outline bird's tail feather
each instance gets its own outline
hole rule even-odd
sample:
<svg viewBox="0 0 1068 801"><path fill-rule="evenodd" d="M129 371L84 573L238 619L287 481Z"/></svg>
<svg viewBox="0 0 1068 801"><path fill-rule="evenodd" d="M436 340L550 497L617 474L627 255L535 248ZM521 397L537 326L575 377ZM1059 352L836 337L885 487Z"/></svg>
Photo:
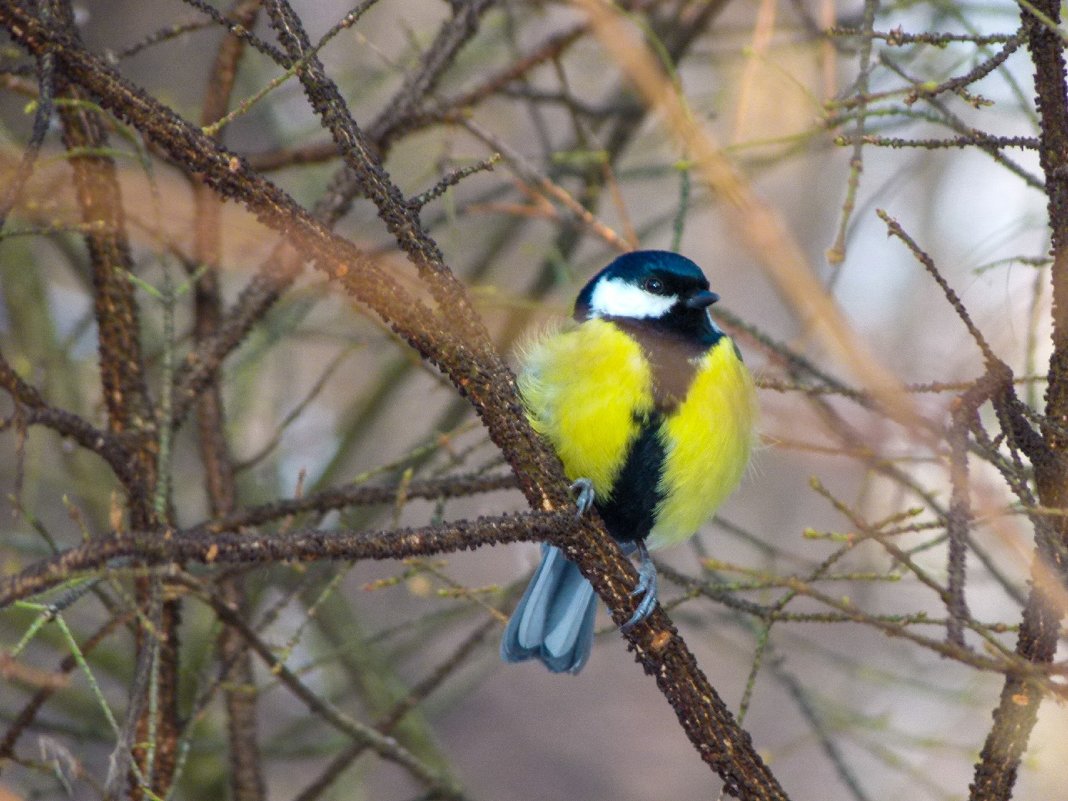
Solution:
<svg viewBox="0 0 1068 801"><path fill-rule="evenodd" d="M501 643L501 656L505 662L518 662L537 657L552 672L579 673L591 653L596 607L596 596L591 585L580 573L577 566L566 558L561 550L553 546L543 545L541 562L510 620Z"/></svg>

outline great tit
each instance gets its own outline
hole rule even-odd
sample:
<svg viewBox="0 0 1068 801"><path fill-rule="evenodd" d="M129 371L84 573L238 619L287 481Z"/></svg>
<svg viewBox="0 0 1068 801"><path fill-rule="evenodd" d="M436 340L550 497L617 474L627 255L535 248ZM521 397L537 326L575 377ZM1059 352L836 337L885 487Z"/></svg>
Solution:
<svg viewBox="0 0 1068 801"><path fill-rule="evenodd" d="M649 250L622 255L593 277L579 293L574 308L574 326L543 335L526 351L518 385L531 425L552 444L577 491L579 509L595 506L609 531L627 553L639 553L638 607L624 628L637 624L651 613L657 604L656 570L647 551L685 540L694 534L738 484L749 460L756 410L754 385L735 344L711 319L708 308L718 300L700 268L691 260L671 252ZM578 673L590 657L597 600L591 585L557 547L543 545L541 562L507 625L500 649L506 663L538 658L552 672Z"/></svg>

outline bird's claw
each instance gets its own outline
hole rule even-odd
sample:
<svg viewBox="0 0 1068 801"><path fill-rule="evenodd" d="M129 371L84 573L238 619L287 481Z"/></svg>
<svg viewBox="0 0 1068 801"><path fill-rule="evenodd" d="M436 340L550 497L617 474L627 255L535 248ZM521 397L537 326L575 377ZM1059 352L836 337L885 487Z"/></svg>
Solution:
<svg viewBox="0 0 1068 801"><path fill-rule="evenodd" d="M578 508L577 516L581 517L592 507L595 497L592 481L588 478L579 478L570 485L571 491L576 495L575 501Z"/></svg>
<svg viewBox="0 0 1068 801"><path fill-rule="evenodd" d="M656 568L642 542L638 548L641 558L641 562L639 566L639 579L633 591L630 593L631 597L642 596L629 620L621 626L621 631L625 633L647 618L657 606L658 600L658 581Z"/></svg>

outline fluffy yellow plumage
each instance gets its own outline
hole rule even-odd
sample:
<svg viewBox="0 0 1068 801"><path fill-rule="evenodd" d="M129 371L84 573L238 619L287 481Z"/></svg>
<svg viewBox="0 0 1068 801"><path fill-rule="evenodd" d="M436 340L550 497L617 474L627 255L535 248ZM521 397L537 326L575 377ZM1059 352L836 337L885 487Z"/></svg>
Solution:
<svg viewBox="0 0 1068 801"><path fill-rule="evenodd" d="M588 282L576 298L573 326L546 333L525 352L519 386L532 426L550 442L579 493L577 499L581 511L595 505L608 531L628 553L637 553L640 560L635 609L622 628L629 629L647 619L657 605L657 572L647 551L683 540L694 534L737 485L748 463L756 412L754 385L732 341L714 323L707 308L717 300L700 268L687 258L666 251L638 251L620 256ZM558 548L544 545L541 562L509 622L501 644L501 657L510 663L536 658L552 671L578 673L590 655L594 634L597 599L590 584Z"/></svg>
<svg viewBox="0 0 1068 801"><path fill-rule="evenodd" d="M756 418L755 388L748 370L738 356L732 341L724 337L702 358L687 395L678 410L665 419L663 426L667 454L661 488L668 492L657 515L657 522L647 542L649 548L653 549L676 543L691 536L715 511L739 483L748 463Z"/></svg>
<svg viewBox="0 0 1068 801"><path fill-rule="evenodd" d="M653 372L638 342L608 320L591 319L567 331L550 333L533 344L526 353L518 384L534 428L551 442L570 479L589 478L597 498L609 497L643 419L654 411ZM753 382L729 338L723 337L700 358L687 394L675 410L664 417L659 433L666 457L659 488L663 498L656 512L656 523L647 542L650 550L676 543L693 535L738 484L748 462L756 409Z"/></svg>
<svg viewBox="0 0 1068 801"><path fill-rule="evenodd" d="M613 324L602 320L591 320L571 330L547 335L534 345L525 356L519 387L533 428L549 440L562 462L569 479L589 478L598 497L608 497L626 456L629 445L638 430L637 416L644 416L652 409L651 370L637 342L621 333Z"/></svg>

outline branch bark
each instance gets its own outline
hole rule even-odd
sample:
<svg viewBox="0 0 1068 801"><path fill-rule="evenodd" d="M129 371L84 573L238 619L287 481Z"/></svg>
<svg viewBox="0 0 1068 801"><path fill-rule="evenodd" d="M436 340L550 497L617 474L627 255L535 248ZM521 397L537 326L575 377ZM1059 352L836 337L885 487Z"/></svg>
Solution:
<svg viewBox="0 0 1068 801"><path fill-rule="evenodd" d="M1027 449L1033 464L1039 499L1043 507L1061 509L1068 507L1068 474L1065 449L1068 445L1064 432L1068 429L1068 91L1061 35L1056 26L1060 19L1060 4L1054 0L1021 3L1022 22L1033 64L1041 130L1039 156L1045 179L1052 244L1053 318L1053 351L1049 367L1043 447ZM1050 664L1057 648L1060 621L1066 611L1057 599L1063 595L1068 569L1065 554L1068 547L1068 517L1056 516L1036 527L1031 586L1020 626L1016 653L1036 665ZM1008 676L970 786L971 801L1006 801L1011 797L1021 759L1037 719L1042 693L1021 677ZM1031 12L1032 8L1046 17L1045 21ZM1062 588L1051 587L1051 581L1059 581Z"/></svg>
<svg viewBox="0 0 1068 801"><path fill-rule="evenodd" d="M437 303L436 310L417 299L350 242L335 235L276 186L250 170L242 158L226 149L126 80L64 33L53 31L15 3L0 3L0 22L18 44L32 53L52 52L67 78L98 98L102 106L132 126L190 174L196 173L221 196L242 202L315 265L371 309L428 361L437 366L476 409L494 443L503 451L535 513L526 517L455 523L446 529L390 532L379 537L318 532L283 538L157 536L151 533L118 535L72 550L0 585L0 605L64 580L75 571L99 569L114 557L134 556L146 565L186 561L274 562L290 558L383 558L469 548L479 544L533 538L553 542L575 561L621 624L632 612L635 570L593 517L576 521L558 460L528 426L516 393L514 377L491 345L465 294L402 196L381 169L332 87L317 70L306 41L279 3L273 5L290 57L298 57L309 98L328 124L360 182L361 191L378 204L380 215L420 272ZM782 799L786 796L700 668L664 612L660 610L627 635L631 649L672 705L684 730L704 761L718 773L730 794L755 799Z"/></svg>

